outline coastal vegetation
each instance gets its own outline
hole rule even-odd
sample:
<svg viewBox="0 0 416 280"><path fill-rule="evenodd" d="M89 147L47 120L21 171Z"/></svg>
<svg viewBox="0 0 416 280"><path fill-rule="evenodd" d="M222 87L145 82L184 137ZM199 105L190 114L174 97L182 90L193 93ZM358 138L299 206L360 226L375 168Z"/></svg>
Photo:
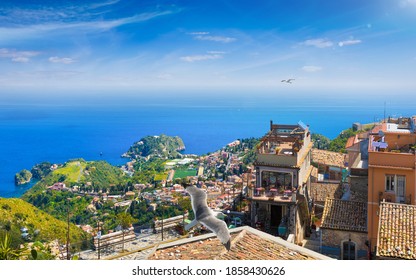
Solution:
<svg viewBox="0 0 416 280"><path fill-rule="evenodd" d="M15 185L20 185L24 184L29 183L32 177L32 173L28 170L26 169L24 169L19 172L15 174Z"/></svg>
<svg viewBox="0 0 416 280"><path fill-rule="evenodd" d="M32 167L31 172L33 176L34 179L36 179L40 180L47 176L51 171L52 165L50 162L44 162L37 164Z"/></svg>
<svg viewBox="0 0 416 280"><path fill-rule="evenodd" d="M66 242L67 224L63 221L59 220L29 203L17 198L0 198L0 231L3 235L7 233L10 239L11 247L16 248L20 245L28 241L32 241L48 242L53 240L57 240L62 243ZM75 225L71 224L70 227L70 241L76 243L85 239L85 233Z"/></svg>
<svg viewBox="0 0 416 280"><path fill-rule="evenodd" d="M313 133L311 135L311 139L313 143L314 141L314 147L318 149L324 150L328 150L330 146L331 140L327 137L321 134Z"/></svg>
<svg viewBox="0 0 416 280"><path fill-rule="evenodd" d="M111 186L124 185L126 177L120 168L113 166L104 161L94 161L88 162L82 159L75 159L67 162L62 166L51 172L39 181L28 191L24 194L22 198L30 202L31 202L37 199L34 197L42 193L50 186L58 182L63 183L69 188L75 188L81 191L91 192L109 189Z"/></svg>
<svg viewBox="0 0 416 280"><path fill-rule="evenodd" d="M167 160L156 157L153 157L148 160L141 158L137 159L133 166L135 172L134 172L133 176L128 180L132 182L143 183L155 184L155 179L162 177L161 174L163 175L166 180L167 174L164 165Z"/></svg>
<svg viewBox="0 0 416 280"><path fill-rule="evenodd" d="M185 146L183 141L180 137L176 136L173 137L162 134L159 136L147 136L134 143L124 155L124 156L132 158L146 157L171 158L180 158L181 156L180 151L185 150Z"/></svg>

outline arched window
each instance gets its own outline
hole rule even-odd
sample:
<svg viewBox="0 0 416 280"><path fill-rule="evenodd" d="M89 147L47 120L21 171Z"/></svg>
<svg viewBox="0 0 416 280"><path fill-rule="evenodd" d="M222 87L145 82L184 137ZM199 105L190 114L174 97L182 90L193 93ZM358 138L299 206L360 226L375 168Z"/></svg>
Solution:
<svg viewBox="0 0 416 280"><path fill-rule="evenodd" d="M341 259L344 260L356 260L357 258L357 254L356 243L349 240L347 241L343 241L341 244Z"/></svg>

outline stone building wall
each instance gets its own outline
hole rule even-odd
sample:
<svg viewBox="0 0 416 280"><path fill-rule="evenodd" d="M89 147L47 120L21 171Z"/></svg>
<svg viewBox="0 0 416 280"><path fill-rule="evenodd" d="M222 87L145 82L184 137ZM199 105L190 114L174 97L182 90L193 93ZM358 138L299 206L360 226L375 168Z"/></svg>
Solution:
<svg viewBox="0 0 416 280"><path fill-rule="evenodd" d="M357 232L351 232L338 230L328 229L322 229L322 246L335 247L339 247L341 246L341 242L350 240L351 238L351 241L356 243L357 249L358 250L366 250L368 249L366 245L365 246L365 242L368 238L367 237L367 233Z"/></svg>

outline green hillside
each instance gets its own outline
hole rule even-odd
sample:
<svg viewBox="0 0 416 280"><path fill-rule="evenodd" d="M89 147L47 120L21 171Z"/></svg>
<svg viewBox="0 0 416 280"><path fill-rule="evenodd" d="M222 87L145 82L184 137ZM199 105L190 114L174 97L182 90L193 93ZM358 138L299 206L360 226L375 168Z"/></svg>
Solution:
<svg viewBox="0 0 416 280"><path fill-rule="evenodd" d="M33 202L34 196L41 194L50 186L58 182L64 182L69 189L74 186L78 186L82 190L92 190L96 191L106 189L114 185L121 185L125 183L125 177L123 172L117 167L111 165L104 161L94 161L88 162L82 159L78 159L69 161L62 166L51 172L38 182L21 197L28 202Z"/></svg>
<svg viewBox="0 0 416 280"><path fill-rule="evenodd" d="M22 243L26 241L21 236L21 228L26 227L33 241L38 240L44 242L51 241L57 239L63 242L66 240L67 228L67 223L60 221L29 203L17 198L12 198L8 199L4 198L0 198L0 231L7 231L12 235L13 242ZM71 242L78 242L86 238L84 231L72 224L70 226L70 238Z"/></svg>
<svg viewBox="0 0 416 280"><path fill-rule="evenodd" d="M179 136L172 137L163 134L159 136L147 136L134 143L124 155L131 158L154 156L162 158L175 158L180 157L179 151L185 150L185 146L183 141Z"/></svg>

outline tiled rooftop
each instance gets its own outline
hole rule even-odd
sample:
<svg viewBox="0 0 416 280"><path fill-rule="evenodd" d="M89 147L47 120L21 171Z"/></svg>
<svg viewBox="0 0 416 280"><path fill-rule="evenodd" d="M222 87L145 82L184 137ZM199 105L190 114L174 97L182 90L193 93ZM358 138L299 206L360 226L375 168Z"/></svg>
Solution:
<svg viewBox="0 0 416 280"><path fill-rule="evenodd" d="M227 251L214 234L208 234L174 242L173 244L166 244L160 247L147 258L154 260L307 260L328 259L330 258L302 247L288 242L280 238L275 237L250 227L245 226L230 230L231 236L231 250Z"/></svg>
<svg viewBox="0 0 416 280"><path fill-rule="evenodd" d="M356 136L353 136L349 137L346 143L345 148L348 148L353 146L356 142Z"/></svg>
<svg viewBox="0 0 416 280"><path fill-rule="evenodd" d="M322 228L351 231L363 232L367 232L367 202L350 201L337 199L327 198L326 197L324 210L322 218Z"/></svg>
<svg viewBox="0 0 416 280"><path fill-rule="evenodd" d="M339 183L338 184L326 183L311 183L310 193L311 197L313 197L316 203L317 202L322 201L322 202L326 200L327 197L332 198L341 198L342 195L342 191Z"/></svg>
<svg viewBox="0 0 416 280"><path fill-rule="evenodd" d="M381 202L380 207L379 225L378 236L377 256L384 257L416 260L416 205L409 205L393 203Z"/></svg>
<svg viewBox="0 0 416 280"><path fill-rule="evenodd" d="M312 149L312 156L311 161L316 163L323 164L330 166L344 167L345 157L345 155L341 153L324 150L316 149Z"/></svg>

